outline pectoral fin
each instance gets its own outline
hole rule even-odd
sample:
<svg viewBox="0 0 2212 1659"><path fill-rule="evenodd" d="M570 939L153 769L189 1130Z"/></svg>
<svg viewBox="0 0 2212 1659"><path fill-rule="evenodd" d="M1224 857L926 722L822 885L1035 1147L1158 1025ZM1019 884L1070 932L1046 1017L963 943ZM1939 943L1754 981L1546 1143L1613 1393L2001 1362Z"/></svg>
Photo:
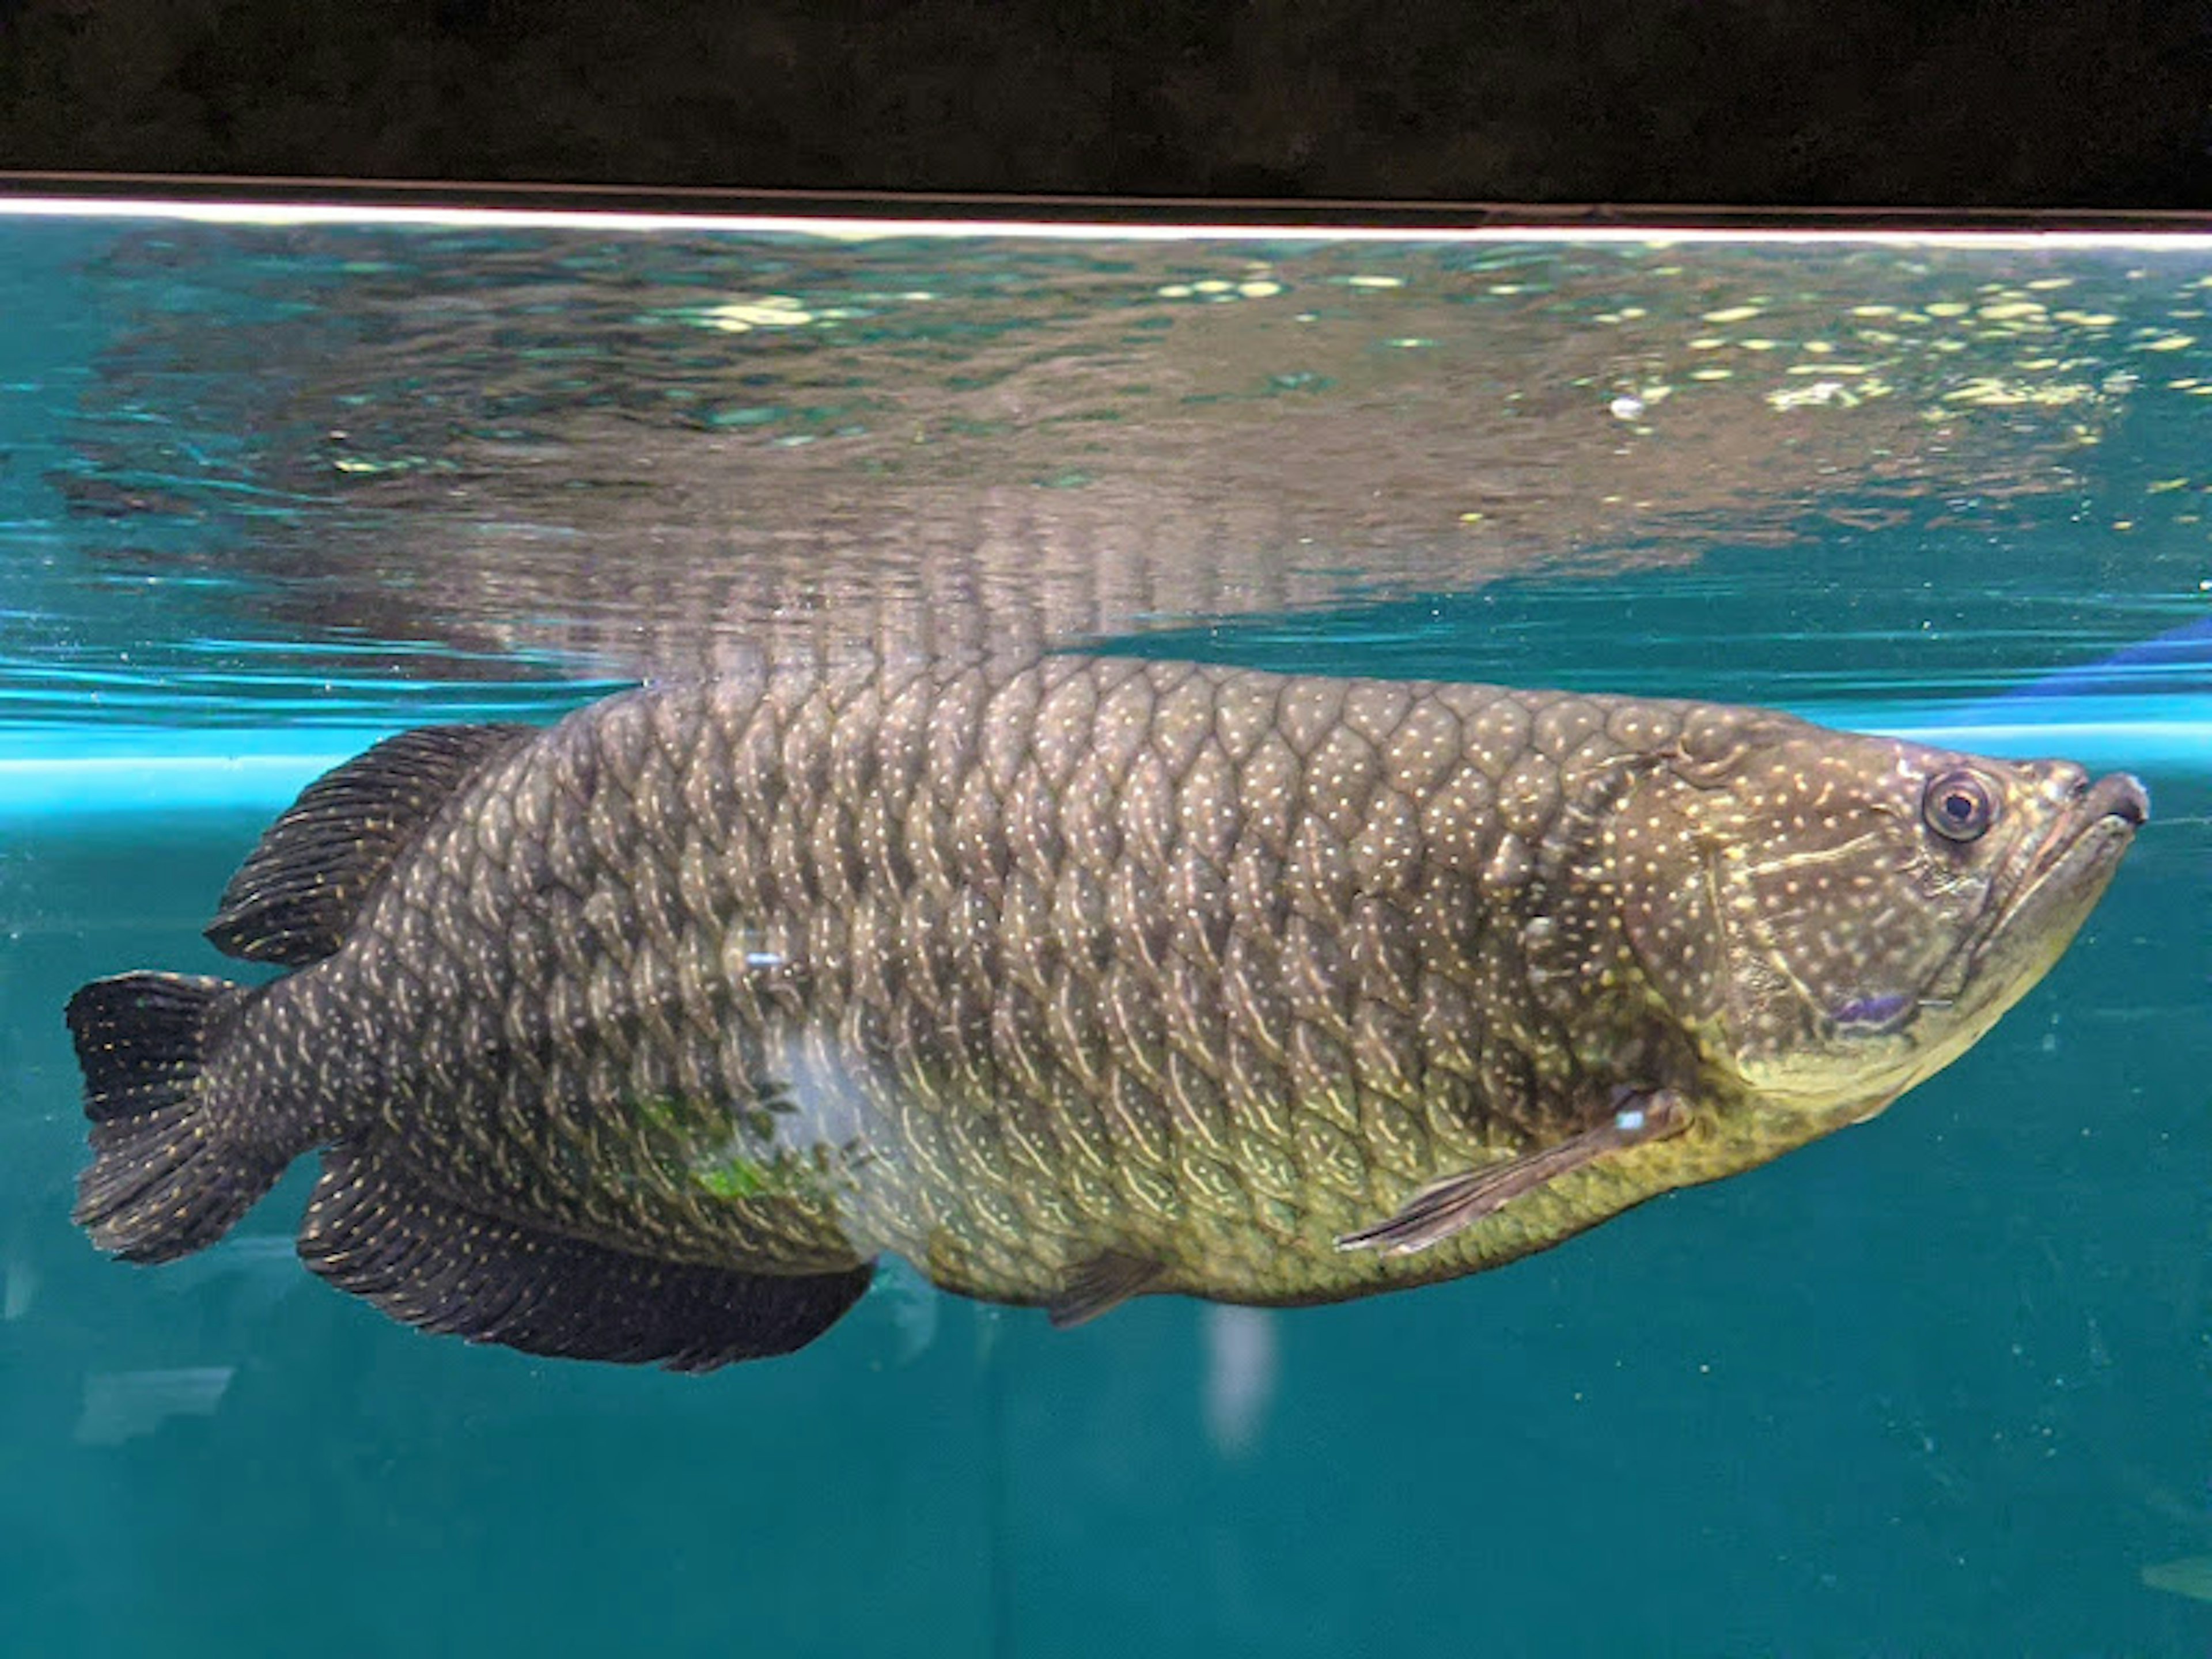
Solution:
<svg viewBox="0 0 2212 1659"><path fill-rule="evenodd" d="M1686 1102L1672 1090L1628 1098L1609 1121L1554 1145L1520 1155L1504 1163L1444 1177L1418 1190L1389 1219L1337 1237L1339 1250L1371 1249L1387 1255L1407 1255L1425 1250L1550 1181L1607 1155L1678 1133L1689 1122Z"/></svg>

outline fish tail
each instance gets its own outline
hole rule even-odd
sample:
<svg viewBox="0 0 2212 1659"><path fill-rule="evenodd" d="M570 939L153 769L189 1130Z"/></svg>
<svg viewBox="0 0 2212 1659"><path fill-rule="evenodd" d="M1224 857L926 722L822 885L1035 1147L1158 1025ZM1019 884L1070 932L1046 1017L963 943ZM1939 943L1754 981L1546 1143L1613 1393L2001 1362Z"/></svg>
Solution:
<svg viewBox="0 0 2212 1659"><path fill-rule="evenodd" d="M290 1159L228 1134L206 1069L255 990L216 979L136 971L84 985L71 999L65 1014L85 1079L85 1106L94 1161L80 1176L74 1218L97 1246L125 1259L152 1263L188 1255L217 1241L274 1182Z"/></svg>

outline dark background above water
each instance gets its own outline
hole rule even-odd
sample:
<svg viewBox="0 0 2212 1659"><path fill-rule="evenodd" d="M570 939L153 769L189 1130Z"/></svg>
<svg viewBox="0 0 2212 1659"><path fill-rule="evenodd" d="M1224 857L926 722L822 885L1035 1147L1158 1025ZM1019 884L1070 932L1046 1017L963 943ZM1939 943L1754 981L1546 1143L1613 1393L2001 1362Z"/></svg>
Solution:
<svg viewBox="0 0 2212 1659"><path fill-rule="evenodd" d="M1742 204L2162 207L2212 206L2212 6L2117 0L1651 0L1633 6L1595 0L1070 0L1022 6L983 0L391 0L343 5L285 0L0 0L0 168L87 169L731 186Z"/></svg>

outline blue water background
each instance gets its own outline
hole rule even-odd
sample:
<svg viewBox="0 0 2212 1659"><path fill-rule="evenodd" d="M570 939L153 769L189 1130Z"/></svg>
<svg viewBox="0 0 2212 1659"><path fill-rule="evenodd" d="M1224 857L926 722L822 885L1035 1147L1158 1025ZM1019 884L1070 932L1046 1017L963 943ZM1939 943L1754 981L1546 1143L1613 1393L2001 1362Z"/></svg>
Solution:
<svg viewBox="0 0 2212 1659"><path fill-rule="evenodd" d="M391 601L373 550L446 543L450 496L307 487L295 462L327 431L252 377L334 385L431 485L453 477L402 406L449 370L388 333L393 307L457 304L472 266L571 268L756 295L812 256L773 240L690 238L675 251L524 232L328 236L0 222L0 1597L9 1650L48 1654L588 1653L1347 1655L1389 1647L1496 1654L2144 1654L2212 1647L2212 1607L2143 1582L2145 1567L2212 1553L2206 1247L2212 1239L2212 948L2207 948L2212 552L2201 515L2212 428L2189 310L2212 255L1761 252L1758 283L1796 263L1813 310L2063 276L2088 322L2046 343L1970 339L1865 453L1815 434L1741 460L1751 473L1822 443L1841 458L1818 495L1692 514L1662 538L1586 526L1528 566L1454 587L1325 516L1312 520L1341 577L1328 604L1135 618L1109 647L1334 672L1469 678L1771 702L1839 722L2138 769L2157 816L2069 957L1976 1051L1877 1120L1744 1177L1670 1197L1513 1268L1417 1293L1278 1316L1143 1301L1079 1332L943 1297L896 1273L828 1338L794 1358L694 1379L542 1361L416 1334L311 1280L289 1255L302 1172L205 1255L154 1272L103 1262L67 1224L83 1127L59 1006L82 979L134 966L231 972L198 935L228 873L300 782L382 733L428 718L543 719L668 664L666 639L629 660L572 614L510 636ZM935 265L951 310L851 356L927 349L946 375L993 341L1112 303L1128 249L939 243L886 251L903 281ZM569 538L678 535L683 513L647 493L611 516L565 518L551 484L528 518L548 547L526 609L562 602ZM1551 388L1593 444L1668 442L1663 401L1645 423L1610 406L1653 377L1630 353L1616 374ZM1693 304L1629 267L1613 300L1710 334L1736 250L1650 253L1711 279ZM553 350L564 315L521 279L484 291L470 349ZM1411 245L1360 255L1413 289L1465 275L1474 255ZM1873 456L1921 428L1961 459L1901 479ZM596 380L635 416L651 377L597 337ZM1595 256L1530 245L1482 253L1521 283ZM2027 404L1948 398L1976 378L2094 390ZM717 442L794 417L771 385L761 417L693 422ZM568 417L535 391L529 410L472 414L559 437ZM1020 318L976 321L1017 277L1046 296ZM1030 486L1079 499L1085 485L1022 452ZM1194 272L1248 258L1229 248L1182 256ZM1110 447L1079 466L1111 483Z"/></svg>

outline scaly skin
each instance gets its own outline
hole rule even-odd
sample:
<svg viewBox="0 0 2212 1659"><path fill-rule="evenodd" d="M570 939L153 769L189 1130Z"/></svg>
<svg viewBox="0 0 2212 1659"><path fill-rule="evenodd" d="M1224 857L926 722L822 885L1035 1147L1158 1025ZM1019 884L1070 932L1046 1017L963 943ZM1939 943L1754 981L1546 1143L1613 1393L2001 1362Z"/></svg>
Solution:
<svg viewBox="0 0 2212 1659"><path fill-rule="evenodd" d="M244 1009L210 1075L234 1134L291 1152L342 1139L394 1150L422 1185L478 1211L666 1260L807 1273L898 1251L950 1290L1008 1302L1052 1301L1101 1255L1160 1264L1151 1288L1257 1304L1323 1301L1454 1276L1541 1248L1667 1188L1732 1173L1875 1109L1911 1079L1899 1071L1767 1111L1727 1059L1729 1011L1646 970L1674 912L1656 903L1624 924L1643 852L1662 895L1720 854L1685 830L1711 792L1722 836L1757 824L1744 799L1709 786L1747 756L1833 755L1838 778L1884 775L1905 746L1828 733L1766 711L1484 687L1287 678L1214 667L1066 656L1016 668L866 666L635 693L593 706L493 760L437 812L332 956L276 982ZM1586 1164L1430 1249L1401 1256L1336 1248L1432 1180L1565 1141L1656 1088L1688 1102L1688 1130ZM1875 984L1888 941L1870 935L1851 957Z"/></svg>

